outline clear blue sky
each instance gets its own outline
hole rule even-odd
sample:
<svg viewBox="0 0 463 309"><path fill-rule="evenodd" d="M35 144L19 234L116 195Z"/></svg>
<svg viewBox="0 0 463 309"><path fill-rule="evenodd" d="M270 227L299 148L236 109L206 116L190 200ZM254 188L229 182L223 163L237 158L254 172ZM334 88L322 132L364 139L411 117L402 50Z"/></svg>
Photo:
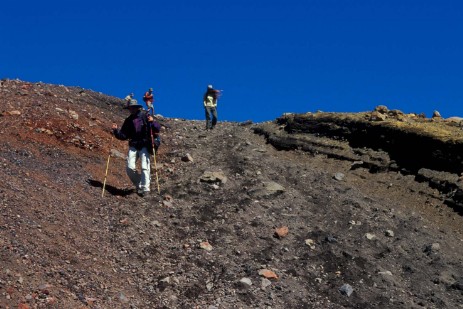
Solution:
<svg viewBox="0 0 463 309"><path fill-rule="evenodd" d="M203 119L202 95L209 83L224 91L218 107L219 120L242 121L249 119L258 122L274 119L285 112L333 111L352 112L371 110L380 104L407 112L425 113L429 118L436 109L445 117L463 116L463 1L395 0L223 0L107 1L89 0L30 1L3 1L0 15L1 36L0 59L0 78L17 78L27 81L79 86L122 98L132 91L138 100L149 87L154 87L156 112L168 117Z"/></svg>

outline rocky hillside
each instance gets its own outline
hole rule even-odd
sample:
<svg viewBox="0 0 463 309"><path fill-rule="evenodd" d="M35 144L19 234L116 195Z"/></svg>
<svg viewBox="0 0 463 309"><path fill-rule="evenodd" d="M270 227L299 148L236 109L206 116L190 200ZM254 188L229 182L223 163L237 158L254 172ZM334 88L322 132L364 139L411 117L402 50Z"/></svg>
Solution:
<svg viewBox="0 0 463 309"><path fill-rule="evenodd" d="M109 131L112 122L121 123L126 115L122 100L86 89L4 79L0 84L0 266L0 308L351 308L463 308L463 219L459 211L460 142L458 125L439 119L419 119L382 109L375 113L286 115L273 122L257 124L220 122L215 130L206 132L202 121L161 118L163 143L156 159L160 195L153 180L152 196L141 198L134 193L125 174L126 143L113 139ZM109 169L104 196L102 190L108 157Z"/></svg>

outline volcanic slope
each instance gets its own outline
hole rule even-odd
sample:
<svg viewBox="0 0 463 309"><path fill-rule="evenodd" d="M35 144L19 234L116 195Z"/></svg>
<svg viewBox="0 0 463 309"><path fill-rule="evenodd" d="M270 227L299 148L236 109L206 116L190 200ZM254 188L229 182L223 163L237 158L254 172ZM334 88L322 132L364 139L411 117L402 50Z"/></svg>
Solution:
<svg viewBox="0 0 463 309"><path fill-rule="evenodd" d="M153 172L152 195L142 198L134 193L125 174L126 143L112 138L109 129L112 122L121 124L127 112L121 108L124 101L85 89L4 79L1 84L0 149L0 308L337 308L463 308L462 231L463 217L445 205L442 194L425 183L416 181L414 176L392 171L373 173L363 167L352 169L352 162L330 158L323 154L312 154L299 150L280 151L268 144L264 136L253 133L260 124L220 122L215 130L205 131L203 121L161 118L163 143L156 158L160 195ZM111 153L104 197L102 191L107 160Z"/></svg>

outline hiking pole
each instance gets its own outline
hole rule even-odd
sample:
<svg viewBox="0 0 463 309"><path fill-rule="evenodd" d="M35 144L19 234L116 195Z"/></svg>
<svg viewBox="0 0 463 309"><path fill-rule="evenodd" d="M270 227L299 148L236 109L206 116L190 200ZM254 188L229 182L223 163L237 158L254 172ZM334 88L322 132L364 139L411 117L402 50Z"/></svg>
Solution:
<svg viewBox="0 0 463 309"><path fill-rule="evenodd" d="M103 185L102 193L102 197L104 197L105 187L106 182L107 178L108 171L109 167L109 163L111 155L111 148L110 150L107 161L105 175ZM113 136L111 136L111 137L110 146L111 144L110 149L112 146Z"/></svg>
<svg viewBox="0 0 463 309"><path fill-rule="evenodd" d="M159 184L157 168L156 157L156 153L154 144L153 131L150 125L151 140L152 142L153 153L154 167L155 171L156 179L158 194L160 194L160 188Z"/></svg>

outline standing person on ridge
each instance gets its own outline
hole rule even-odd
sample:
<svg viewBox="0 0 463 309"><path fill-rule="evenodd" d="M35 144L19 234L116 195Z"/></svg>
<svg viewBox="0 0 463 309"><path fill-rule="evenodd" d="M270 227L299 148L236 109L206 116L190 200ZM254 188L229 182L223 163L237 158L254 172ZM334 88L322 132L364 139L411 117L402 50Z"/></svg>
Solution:
<svg viewBox="0 0 463 309"><path fill-rule="evenodd" d="M143 97L143 100L147 106L149 112L151 109L151 114L154 115L154 107L153 105L154 101L153 88L148 88L150 89L146 92L145 93Z"/></svg>
<svg viewBox="0 0 463 309"><path fill-rule="evenodd" d="M210 129L213 130L217 122L217 109L216 111L218 97L220 96L220 90L213 89L213 85L208 85L205 93L203 97L203 104L205 109L206 121L206 130ZM212 117L212 122L211 119L211 115Z"/></svg>
<svg viewBox="0 0 463 309"><path fill-rule="evenodd" d="M122 108L126 109L128 106L131 100L134 99L134 93L131 93L124 98L124 99L126 103L126 105Z"/></svg>
<svg viewBox="0 0 463 309"><path fill-rule="evenodd" d="M127 166L126 171L129 178L136 188L139 195L143 197L149 195L150 191L150 154L153 154L153 146L151 140L151 132L154 137L154 147L156 152L161 142L159 134L161 127L154 119L151 115L142 111L142 106L138 104L137 100L132 99L128 106L130 114L125 120L120 130L115 123L112 126L114 136L120 140L129 140L129 148L127 158ZM141 173L139 174L136 167L136 161L140 158L141 162Z"/></svg>

